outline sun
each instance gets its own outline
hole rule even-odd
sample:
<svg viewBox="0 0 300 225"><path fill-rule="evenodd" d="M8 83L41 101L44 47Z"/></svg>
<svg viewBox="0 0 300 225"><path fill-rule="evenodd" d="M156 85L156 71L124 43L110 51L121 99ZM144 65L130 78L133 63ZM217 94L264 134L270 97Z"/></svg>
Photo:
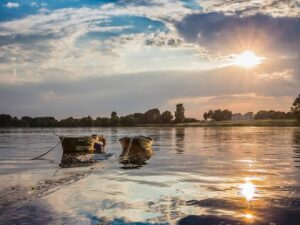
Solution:
<svg viewBox="0 0 300 225"><path fill-rule="evenodd" d="M255 66L259 64L263 61L264 57L260 57L255 54L254 52L248 50L246 51L245 51L240 54L235 56L233 60L233 64L241 67L250 68Z"/></svg>

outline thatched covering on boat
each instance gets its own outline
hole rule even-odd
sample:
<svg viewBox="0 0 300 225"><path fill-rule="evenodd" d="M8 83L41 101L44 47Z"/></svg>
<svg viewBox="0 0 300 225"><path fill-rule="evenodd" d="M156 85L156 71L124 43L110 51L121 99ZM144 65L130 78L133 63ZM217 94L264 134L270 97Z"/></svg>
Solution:
<svg viewBox="0 0 300 225"><path fill-rule="evenodd" d="M106 145L105 139L103 136L93 135L91 136L82 136L78 137L70 136L62 136L58 137L60 138L63 150L63 154L60 166L63 167L70 167L85 166L90 164L94 162L95 161L84 156L92 154L99 154L104 153L105 143ZM87 158L86 159L88 160L81 160L83 159Z"/></svg>
<svg viewBox="0 0 300 225"><path fill-rule="evenodd" d="M153 156L153 154L152 145L154 141L151 137L143 136L136 136L132 137L124 137L119 140L122 146L123 150L119 158L120 163L125 164L143 164L149 159Z"/></svg>

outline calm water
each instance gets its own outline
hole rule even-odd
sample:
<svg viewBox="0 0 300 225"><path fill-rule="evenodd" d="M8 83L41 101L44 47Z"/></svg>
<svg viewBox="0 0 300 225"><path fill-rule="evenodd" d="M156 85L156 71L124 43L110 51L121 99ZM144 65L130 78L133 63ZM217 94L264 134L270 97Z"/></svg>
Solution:
<svg viewBox="0 0 300 225"><path fill-rule="evenodd" d="M37 200L8 207L0 212L0 224L110 224L114 225L129 224L223 224L239 224L300 225L300 128L244 128L119 128L97 129L12 129L0 130L0 180L1 188L18 184L31 186L43 179L49 179L54 173L76 173L80 169L57 169L62 150L58 147L43 160L31 161L29 159L44 152L58 142L57 137L52 134L90 134L95 133L104 134L108 143L107 151L116 154L106 165L104 169L96 168L90 171L88 176L49 195ZM154 148L155 155L146 166L136 169L122 169L116 159L121 150L118 140L121 136L138 134L151 135L155 140Z"/></svg>

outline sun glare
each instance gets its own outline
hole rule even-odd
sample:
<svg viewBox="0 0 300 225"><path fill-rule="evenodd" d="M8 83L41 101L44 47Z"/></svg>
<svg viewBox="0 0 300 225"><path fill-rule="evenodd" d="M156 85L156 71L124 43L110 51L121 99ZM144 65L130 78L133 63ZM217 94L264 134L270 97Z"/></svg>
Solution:
<svg viewBox="0 0 300 225"><path fill-rule="evenodd" d="M235 57L233 61L233 64L239 66L247 68L250 68L255 66L261 63L264 58L256 55L251 51L245 51Z"/></svg>
<svg viewBox="0 0 300 225"><path fill-rule="evenodd" d="M248 201L252 200L255 194L255 189L256 189L254 184L251 182L249 178L246 178L246 182L240 186L241 192L241 193L246 199Z"/></svg>

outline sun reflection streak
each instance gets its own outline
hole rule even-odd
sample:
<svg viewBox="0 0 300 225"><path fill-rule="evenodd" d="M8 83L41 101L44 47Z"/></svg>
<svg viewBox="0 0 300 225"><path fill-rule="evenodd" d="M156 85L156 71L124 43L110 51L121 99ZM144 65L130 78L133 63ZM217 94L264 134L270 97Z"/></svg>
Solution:
<svg viewBox="0 0 300 225"><path fill-rule="evenodd" d="M252 223L253 222L255 218L253 214L248 212L244 214L243 213L244 220L248 223Z"/></svg>
<svg viewBox="0 0 300 225"><path fill-rule="evenodd" d="M256 187L255 186L250 180L250 178L245 178L246 182L244 183L240 186L241 192L241 194L245 197L247 201L249 201L253 199L256 191Z"/></svg>

